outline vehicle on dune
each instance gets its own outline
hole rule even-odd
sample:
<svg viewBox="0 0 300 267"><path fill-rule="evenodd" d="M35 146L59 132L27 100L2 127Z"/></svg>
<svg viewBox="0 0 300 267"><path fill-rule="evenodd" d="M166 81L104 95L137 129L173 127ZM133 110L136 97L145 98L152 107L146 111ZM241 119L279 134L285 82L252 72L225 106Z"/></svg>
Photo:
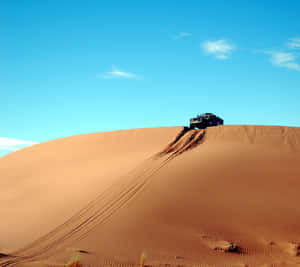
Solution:
<svg viewBox="0 0 300 267"><path fill-rule="evenodd" d="M223 125L224 121L219 117L212 113L205 113L203 114L196 116L198 117L192 118L190 120L190 129L198 128L199 129L204 129L208 127L214 126Z"/></svg>

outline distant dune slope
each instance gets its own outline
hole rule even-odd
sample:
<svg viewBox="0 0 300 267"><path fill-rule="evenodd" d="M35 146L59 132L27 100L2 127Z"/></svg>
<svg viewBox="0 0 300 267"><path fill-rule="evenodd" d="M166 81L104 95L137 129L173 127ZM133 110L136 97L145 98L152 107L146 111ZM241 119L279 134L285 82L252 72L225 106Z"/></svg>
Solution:
<svg viewBox="0 0 300 267"><path fill-rule="evenodd" d="M218 264L226 262L231 266L237 262L255 264L271 263L276 257L282 261L296 264L300 237L300 128L271 126L219 126L197 131L174 127L129 130L76 136L52 141L21 150L0 159L0 189L1 217L6 219L0 222L0 253L16 253L17 259L2 260L27 264L33 261L65 262L73 253L81 251L83 261L87 264L96 264L105 259L134 260L144 250L153 261L174 263L183 257L182 261ZM232 250L231 254L223 254L227 250Z"/></svg>

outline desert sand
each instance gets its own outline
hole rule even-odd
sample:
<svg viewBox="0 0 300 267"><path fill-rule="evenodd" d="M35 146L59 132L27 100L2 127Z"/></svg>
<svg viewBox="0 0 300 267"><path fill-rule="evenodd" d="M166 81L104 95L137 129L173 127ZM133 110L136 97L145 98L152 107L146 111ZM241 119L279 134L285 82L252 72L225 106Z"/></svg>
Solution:
<svg viewBox="0 0 300 267"><path fill-rule="evenodd" d="M146 266L187 267L214 266L300 266L300 127L226 125L199 130L188 130L182 127L169 127L125 130L82 135L54 140L23 149L0 158L0 201L1 205L0 238L0 266L64 266L73 257L78 257L82 266L137 266L143 253Z"/></svg>

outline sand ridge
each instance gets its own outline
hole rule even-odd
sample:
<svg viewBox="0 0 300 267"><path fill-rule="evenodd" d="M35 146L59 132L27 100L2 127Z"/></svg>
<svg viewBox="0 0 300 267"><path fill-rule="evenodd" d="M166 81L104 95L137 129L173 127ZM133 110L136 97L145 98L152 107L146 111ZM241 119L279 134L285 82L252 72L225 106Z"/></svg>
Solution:
<svg viewBox="0 0 300 267"><path fill-rule="evenodd" d="M82 200L80 208L60 224L50 223L51 231L44 230L37 239L24 236L25 245L13 250L0 247L3 256L0 259L1 266L42 264L63 264L74 252L81 253L82 263L94 266L105 265L105 260L115 265L135 262L142 250L147 250L149 264L156 265L164 264L192 266L199 263L205 266L269 266L273 264L292 264L296 266L300 261L298 257L298 249L300 242L300 233L297 222L300 218L298 185L300 185L300 159L300 128L255 126L221 126L200 130L190 130L181 127L149 129L106 133L99 148L105 146L106 157L102 160L115 162L120 158L127 157L127 161L116 173L105 171L101 173L117 177L99 181L99 193L91 187L96 184L85 184L85 190L90 193L90 199L78 195ZM87 147L86 152L71 158L66 157L68 165L72 161L79 163L88 158L88 163L77 167L80 175L87 166L96 170L94 158L98 156L96 149L89 155ZM21 154L32 155L41 148L36 147L15 153L0 162L0 170L3 174L12 160L22 159L17 165L24 168L24 161ZM47 143L47 151L57 142L62 147L84 138L87 140L91 136L87 135ZM123 149L123 155L118 157L110 150L123 144L120 139L127 141ZM95 134L90 141L91 146L97 139ZM109 169L113 168L114 164L105 166ZM29 168L41 168L40 164ZM33 177L27 174L29 183ZM62 210L70 214L66 206ZM9 227L3 223L2 229ZM39 169L39 175L44 170ZM16 213L15 218L21 215ZM53 216L57 216L54 210Z"/></svg>

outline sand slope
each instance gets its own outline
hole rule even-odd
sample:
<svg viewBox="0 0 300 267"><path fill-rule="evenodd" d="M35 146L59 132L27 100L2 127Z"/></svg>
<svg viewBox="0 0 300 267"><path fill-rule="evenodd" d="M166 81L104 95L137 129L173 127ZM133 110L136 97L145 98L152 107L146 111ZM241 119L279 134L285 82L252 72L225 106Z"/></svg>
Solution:
<svg viewBox="0 0 300 267"><path fill-rule="evenodd" d="M0 158L1 217L0 228L0 261L1 265L52 266L62 266L74 253L79 253L84 265L99 266L104 264L115 265L128 265L137 263L142 252L147 252L147 263L153 265L169 264L173 265L224 266L295 266L300 265L300 215L300 128L260 126L221 126L202 130L187 131L181 127L173 127L129 130L76 136L43 143Z"/></svg>

